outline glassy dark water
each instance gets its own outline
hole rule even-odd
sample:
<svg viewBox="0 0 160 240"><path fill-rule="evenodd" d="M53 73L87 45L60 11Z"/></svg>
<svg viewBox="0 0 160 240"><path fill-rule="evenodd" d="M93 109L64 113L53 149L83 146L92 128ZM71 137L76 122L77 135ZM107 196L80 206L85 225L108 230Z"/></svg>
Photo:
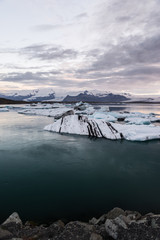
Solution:
<svg viewBox="0 0 160 240"><path fill-rule="evenodd" d="M79 219L83 220L95 216L99 216L112 208L117 206L125 209L138 210L143 213L150 212L160 212L160 145L160 141L141 142L113 141L101 139L91 139L87 137L63 135L43 131L43 127L52 122L52 118L20 115L14 112L0 113L0 214L0 223L14 211L18 212L24 221L30 219L36 221L45 222L62 218L68 219Z"/></svg>

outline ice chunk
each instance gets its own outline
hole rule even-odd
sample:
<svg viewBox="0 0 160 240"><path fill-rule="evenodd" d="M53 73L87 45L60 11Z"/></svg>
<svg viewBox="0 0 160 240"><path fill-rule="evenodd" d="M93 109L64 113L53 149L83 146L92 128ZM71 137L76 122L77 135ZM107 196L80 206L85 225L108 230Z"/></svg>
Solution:
<svg viewBox="0 0 160 240"><path fill-rule="evenodd" d="M95 112L92 117L92 118L97 119L102 119L109 122L115 122L117 120L114 116L107 114L99 112Z"/></svg>
<svg viewBox="0 0 160 240"><path fill-rule="evenodd" d="M110 139L121 139L122 137L122 135L108 122L107 122L100 120L88 119L88 118L84 116L72 115L73 116L68 116L64 118L60 119L56 122L45 127L44 129L50 131L62 133L76 134L93 136L94 137L104 137Z"/></svg>
<svg viewBox="0 0 160 240"><path fill-rule="evenodd" d="M151 121L149 119L145 118L140 118L136 117L138 118L126 118L125 121L126 122L130 124L143 125L147 125L151 124Z"/></svg>
<svg viewBox="0 0 160 240"><path fill-rule="evenodd" d="M109 110L110 110L108 106L102 106L100 109L101 112L109 112Z"/></svg>
<svg viewBox="0 0 160 240"><path fill-rule="evenodd" d="M74 109L77 110L81 111L86 110L86 108L90 107L90 104L86 103L83 103L81 100L79 103L78 101L75 105Z"/></svg>
<svg viewBox="0 0 160 240"><path fill-rule="evenodd" d="M73 115L74 113L74 111L72 109L64 107L65 108L61 108L47 109L28 109L19 111L17 112L21 114L32 115L37 115L44 116L53 117L57 119L62 117L65 113L70 112L68 115L72 114L71 113L71 110Z"/></svg>
<svg viewBox="0 0 160 240"><path fill-rule="evenodd" d="M114 127L120 132L123 134L124 139L128 140L137 141L144 141L156 139L160 139L160 128L159 126L149 125L128 125L124 124L112 123L113 127Z"/></svg>
<svg viewBox="0 0 160 240"><path fill-rule="evenodd" d="M8 108L4 107L0 107L0 112L8 112L9 111Z"/></svg>
<svg viewBox="0 0 160 240"><path fill-rule="evenodd" d="M135 141L144 141L154 139L160 139L160 128L159 126L149 125L130 125L114 123L110 123L106 121L103 119L94 119L89 118L89 120L86 116L70 115L72 116L67 116L58 120L58 121L52 124L45 127L45 130L50 131L62 133L76 134L93 136L96 137L103 137L109 139L123 139Z"/></svg>
<svg viewBox="0 0 160 240"><path fill-rule="evenodd" d="M75 111L76 114L81 115L92 115L95 111L94 107L91 106L89 107L84 110L79 110ZM75 109L75 108L74 107L74 109Z"/></svg>

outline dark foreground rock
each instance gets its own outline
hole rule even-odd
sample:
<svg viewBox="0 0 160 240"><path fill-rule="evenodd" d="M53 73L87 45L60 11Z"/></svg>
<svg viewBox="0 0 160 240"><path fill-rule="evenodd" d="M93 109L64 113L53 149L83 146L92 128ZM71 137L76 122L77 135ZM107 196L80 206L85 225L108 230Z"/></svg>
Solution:
<svg viewBox="0 0 160 240"><path fill-rule="evenodd" d="M77 221L70 222L65 225L61 220L53 223L49 226L44 225L36 226L31 222L26 222L23 226L21 219L17 213L13 213L5 222L0 225L0 240L64 240L111 240L115 239L120 240L160 240L160 216L152 213L142 216L139 212L133 211L125 211L119 208L115 208L107 213L101 216L99 219L93 218L88 223Z"/></svg>

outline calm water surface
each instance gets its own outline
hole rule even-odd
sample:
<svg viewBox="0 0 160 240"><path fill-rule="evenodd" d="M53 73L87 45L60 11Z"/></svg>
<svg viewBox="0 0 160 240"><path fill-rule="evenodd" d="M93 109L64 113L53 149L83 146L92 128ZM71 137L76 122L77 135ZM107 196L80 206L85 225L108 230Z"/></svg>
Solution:
<svg viewBox="0 0 160 240"><path fill-rule="evenodd" d="M18 212L24 221L29 219L44 222L61 218L70 219L87 219L93 216L99 216L117 205L125 209L138 210L143 213L151 211L160 213L160 141L139 142L117 141L113 141L101 139L91 139L87 137L68 135L62 135L43 131L43 127L48 124L52 123L52 118L20 115L15 112L4 113L0 112L0 187L1 191L0 200L0 219L1 223L6 217L14 211ZM155 110L150 111L150 105L147 110L142 107L144 111L155 112L160 110L158 105ZM133 111L138 111L135 106Z"/></svg>

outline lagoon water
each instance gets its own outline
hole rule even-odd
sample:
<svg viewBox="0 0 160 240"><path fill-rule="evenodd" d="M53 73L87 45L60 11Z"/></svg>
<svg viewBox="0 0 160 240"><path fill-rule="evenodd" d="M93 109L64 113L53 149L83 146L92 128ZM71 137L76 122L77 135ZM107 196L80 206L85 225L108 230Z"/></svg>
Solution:
<svg viewBox="0 0 160 240"><path fill-rule="evenodd" d="M159 185L160 181L160 140L145 142L113 141L102 139L97 139L72 135L64 135L42 131L45 125L52 123L52 118L20 115L13 111L0 114L0 214L0 222L6 219L12 212L17 211L24 222L28 219L40 222L45 222L60 219L79 219L83 220L88 219L94 216L99 216L112 208L117 206L125 209L138 210L143 213L150 212L160 212L160 189ZM153 107L145 105L141 107L141 111L160 113L160 106L157 105ZM140 105L127 107L121 106L112 106L112 110L130 110L139 111Z"/></svg>

